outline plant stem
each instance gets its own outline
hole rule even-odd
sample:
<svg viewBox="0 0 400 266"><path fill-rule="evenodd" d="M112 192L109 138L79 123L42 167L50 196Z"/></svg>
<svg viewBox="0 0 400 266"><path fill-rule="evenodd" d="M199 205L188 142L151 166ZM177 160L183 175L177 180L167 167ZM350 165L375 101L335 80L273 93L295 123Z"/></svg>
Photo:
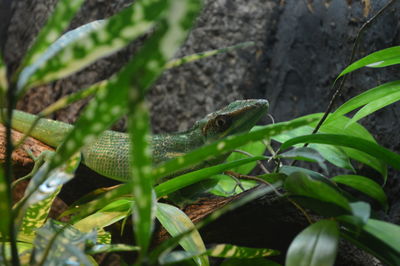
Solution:
<svg viewBox="0 0 400 266"><path fill-rule="evenodd" d="M12 169L12 158L11 156L14 148L12 143L11 128L12 111L15 106L15 87L12 83L7 91L7 100L8 104L6 114L5 124L6 128L6 154L5 159L4 172L6 183L6 189L8 205L9 222L8 226L11 250L12 260L12 265L19 266L20 264L16 240L16 233L14 223L14 213L12 209L12 200L11 183L13 174Z"/></svg>
<svg viewBox="0 0 400 266"><path fill-rule="evenodd" d="M391 0L383 7L373 16L362 25L357 34L352 50L351 56L349 62L350 65L353 62L356 51L358 47L360 37L367 27L371 25L383 12L393 4L396 0ZM342 79L338 88L335 92L331 99L329 104L323 116L315 128L312 133L313 134L317 133L324 122L333 108L333 105L341 93L345 82L348 76L349 75L345 75ZM333 89L335 86L335 82L332 87ZM308 146L307 142L304 146Z"/></svg>

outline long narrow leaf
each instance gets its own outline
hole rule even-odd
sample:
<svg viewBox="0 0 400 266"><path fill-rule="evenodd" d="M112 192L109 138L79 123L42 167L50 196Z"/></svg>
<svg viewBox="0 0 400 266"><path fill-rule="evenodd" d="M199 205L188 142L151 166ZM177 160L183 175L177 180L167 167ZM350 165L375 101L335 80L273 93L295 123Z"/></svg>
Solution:
<svg viewBox="0 0 400 266"><path fill-rule="evenodd" d="M155 79L160 74L165 61L173 54L176 48L168 47L164 47L159 51L168 53L166 54L155 53L159 46L165 43L163 36L166 32L166 26L163 27L160 25L152 38L146 42L144 46L134 58L103 88L99 89L95 97L89 104L85 110L84 114L76 122L74 130L70 132L65 141L58 149L57 153L52 162L52 167L55 167L85 144L93 142L100 133L109 127L126 112L128 91L132 84L135 84L137 88L147 88ZM155 65L151 63L159 62L160 59L165 60ZM183 39L182 32L178 30L180 33L179 38ZM139 97L144 92L137 92ZM176 1L168 2L170 6ZM189 10L193 13L191 18L193 18L195 11ZM93 118L101 118L99 122ZM149 69L153 71L143 71ZM103 114L107 110L107 115ZM196 8L192 5L191 8ZM140 79L136 78L140 76Z"/></svg>
<svg viewBox="0 0 400 266"><path fill-rule="evenodd" d="M376 143L374 138L361 124L355 123L349 124L350 119L344 116L335 116L333 117L328 117L327 121L323 125L321 128L321 132L335 134L342 134L356 137L370 141ZM373 168L379 172L382 176L385 182L387 177L387 167L385 163L380 159L360 151L342 146L341 149L351 158L361 162Z"/></svg>
<svg viewBox="0 0 400 266"><path fill-rule="evenodd" d="M202 147L181 157L167 161L154 169L153 172L153 178L157 179L172 174L177 171L187 168L195 164L227 152L229 152L245 144L250 142L269 138L273 136L308 124L316 120L312 118L301 118L287 122L279 123L262 127L257 130L234 136L230 136L224 139Z"/></svg>
<svg viewBox="0 0 400 266"><path fill-rule="evenodd" d="M25 67L31 64L37 60L42 54L61 34L66 28L73 17L82 4L83 4L84 0L60 0L57 4L54 11L38 35L34 43L28 51L22 61L21 68Z"/></svg>
<svg viewBox="0 0 400 266"><path fill-rule="evenodd" d="M381 187L377 183L370 179L362 176L354 175L339 175L341 176L336 176L330 179L336 182L353 188L360 191L365 194L376 200L381 204L383 208L387 209L388 205L387 198L385 193Z"/></svg>
<svg viewBox="0 0 400 266"><path fill-rule="evenodd" d="M178 208L168 204L158 203L157 206L157 210L156 214L157 218L163 226L173 237L178 235L195 227L189 217ZM183 247L185 251L195 253L205 253L206 249L203 241L198 231L194 229L188 236L182 239L179 243ZM194 259L197 265L209 265L208 257L204 255L196 256Z"/></svg>
<svg viewBox="0 0 400 266"><path fill-rule="evenodd" d="M143 102L136 104L135 99L130 103L129 120L129 131L131 139L131 167L132 179L129 181L132 182L133 190L132 190L135 201L133 205L133 213L134 227L137 244L141 248L141 252L146 252L150 241L153 228L153 224L155 216L155 200L153 188L153 180L148 177L151 170L152 163L151 156L152 153L148 141L149 137L149 118L148 111Z"/></svg>
<svg viewBox="0 0 400 266"><path fill-rule="evenodd" d="M8 179L4 176L3 166L0 166L0 213L4 214L0 220L0 234L5 237L9 238L9 228L11 221L12 217L11 206L12 203L10 201L11 198L10 193L10 188L8 184ZM2 247L0 244L0 249L2 249Z"/></svg>
<svg viewBox="0 0 400 266"><path fill-rule="evenodd" d="M387 48L373 53L353 63L344 69L340 74L338 78L346 74L358 69L366 66L369 67L378 68L392 65L400 63L400 46L395 46L393 47Z"/></svg>
<svg viewBox="0 0 400 266"><path fill-rule="evenodd" d="M331 118L339 115L343 115L348 113L354 110L371 102L396 92L400 91L400 81L395 81L393 82L389 82L368 90L352 98L343 104L332 114Z"/></svg>
<svg viewBox="0 0 400 266"><path fill-rule="evenodd" d="M250 46L254 45L254 42L246 42L235 45L229 46L224 48L207 51L185 56L182 58L175 59L168 62L165 67L167 68L171 68L175 67L204 58L222 53L223 53Z"/></svg>
<svg viewBox="0 0 400 266"><path fill-rule="evenodd" d="M277 250L262 248L252 248L234 245L226 244L219 244L208 249L204 252L197 251L195 252L179 251L175 251L170 253L162 259L161 264L166 264L175 263L190 259L195 256L206 254L212 257L226 258L249 259L260 258L270 256L278 255L281 253Z"/></svg>
<svg viewBox="0 0 400 266"><path fill-rule="evenodd" d="M73 226L83 232L88 232L95 228L103 228L112 224L126 217L131 213L130 210L132 204L132 200L123 199L119 200L116 200L106 206L95 213L89 216L79 220L73 224Z"/></svg>
<svg viewBox="0 0 400 266"><path fill-rule="evenodd" d="M75 41L79 40L84 36L97 29L102 27L106 23L102 20L97 20L99 21L94 21L79 27L64 34L56 41L42 54L33 62L22 70L19 75L18 80L17 86L19 93L23 93L25 89L26 90L25 86L34 73L39 69L45 66L46 62L57 55L61 50L69 45Z"/></svg>
<svg viewBox="0 0 400 266"><path fill-rule="evenodd" d="M397 91L397 92L375 100L367 104L356 113L349 122L349 124L356 122L361 119L371 114L376 111L385 107L391 104L400 100L400 90L399 91Z"/></svg>
<svg viewBox="0 0 400 266"><path fill-rule="evenodd" d="M97 28L85 33L77 40L71 44L64 47L38 67L34 73L33 73L24 81L19 84L19 89L23 89L28 86L31 87L65 77L85 67L100 58L108 55L122 48L128 44L133 40L150 29L166 7L166 1L152 0L139 0L112 17L106 20Z"/></svg>
<svg viewBox="0 0 400 266"><path fill-rule="evenodd" d="M237 161L218 165L202 169L176 177L161 184L156 187L155 190L158 197L161 197L176 191L187 186L203 180L208 177L240 165L250 163L254 161L263 159L265 157L254 157L239 160ZM110 191L103 193L100 197L95 200L80 206L74 206L68 214L74 214L73 221L78 221L90 214L102 208L119 197L125 195L129 195L132 190L132 183L126 183Z"/></svg>
<svg viewBox="0 0 400 266"><path fill-rule="evenodd" d="M96 245L92 247L88 250L86 251L87 253L92 255L100 253L120 252L129 251L136 251L140 250L140 248L136 246L132 246L124 244L104 244L100 245Z"/></svg>
<svg viewBox="0 0 400 266"><path fill-rule="evenodd" d="M63 185L74 177L75 170L78 168L81 158L80 153L78 153L73 156L60 167L49 172L47 179L46 174L48 170L48 163L46 162L42 165L34 175L25 191L23 199L18 202L16 206L17 218L14 222L17 228L22 224L22 233L31 236L34 234L34 230L45 222L52 203ZM47 156L46 152L41 155ZM51 156L52 152L49 153Z"/></svg>
<svg viewBox="0 0 400 266"><path fill-rule="evenodd" d="M191 172L174 178L162 183L155 188L156 193L158 197L162 197L176 191L180 189L198 182L204 179L213 175L218 174L233 167L263 159L265 157L259 156L257 157L253 157L239 160L232 162L225 163Z"/></svg>
<svg viewBox="0 0 400 266"><path fill-rule="evenodd" d="M134 207L135 229L136 239L141 249L141 255L145 254L149 245L153 226L154 208L152 185L153 180L150 176L151 172L151 152L147 141L149 133L149 125L147 110L143 104L145 91L162 72L167 61L171 58L182 43L191 27L196 16L200 8L200 1L196 0L190 1L169 1L164 11L165 17L161 20L156 32L153 37L142 50L142 58L135 57L136 63L132 68L132 72L140 73L140 78L132 79L131 77L132 90L129 94L129 112L131 116L129 127L132 145L131 148L132 155L131 160L132 171L133 193L136 200Z"/></svg>
<svg viewBox="0 0 400 266"><path fill-rule="evenodd" d="M300 143L317 143L334 145L343 146L359 150L372 156L380 159L391 166L396 169L400 169L400 156L397 154L375 143L356 137L343 135L329 134L316 134L312 135L309 135L297 137L287 141L282 144L281 149L286 149L291 146Z"/></svg>

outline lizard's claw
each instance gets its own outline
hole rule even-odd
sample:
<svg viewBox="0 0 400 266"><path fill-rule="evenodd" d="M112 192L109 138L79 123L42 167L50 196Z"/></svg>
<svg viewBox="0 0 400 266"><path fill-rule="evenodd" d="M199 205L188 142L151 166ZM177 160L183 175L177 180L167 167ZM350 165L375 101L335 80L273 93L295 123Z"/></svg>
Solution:
<svg viewBox="0 0 400 266"><path fill-rule="evenodd" d="M12 182L11 187L13 188L19 183L24 180L31 178L38 170L50 156L54 153L53 151L49 151L47 150L42 152L39 156L35 156L32 151L31 149L24 147L25 152L31 157L34 162L34 165L31 172L24 176Z"/></svg>

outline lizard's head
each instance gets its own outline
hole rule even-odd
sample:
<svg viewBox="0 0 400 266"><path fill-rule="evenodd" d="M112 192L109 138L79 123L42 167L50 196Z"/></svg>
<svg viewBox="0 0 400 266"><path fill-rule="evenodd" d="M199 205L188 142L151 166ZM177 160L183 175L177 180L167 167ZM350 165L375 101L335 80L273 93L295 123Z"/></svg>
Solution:
<svg viewBox="0 0 400 266"><path fill-rule="evenodd" d="M222 109L208 115L204 118L198 121L195 126L199 128L207 143L208 142L212 142L230 135L249 131L268 110L269 104L267 100L259 99L254 99L250 100L239 100L232 103Z"/></svg>

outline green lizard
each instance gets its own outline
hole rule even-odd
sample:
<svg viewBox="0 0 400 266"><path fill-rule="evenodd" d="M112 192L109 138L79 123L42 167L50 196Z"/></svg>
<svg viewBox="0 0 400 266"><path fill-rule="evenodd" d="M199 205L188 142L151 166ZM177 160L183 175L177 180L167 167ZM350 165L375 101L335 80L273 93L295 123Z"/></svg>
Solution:
<svg viewBox="0 0 400 266"><path fill-rule="evenodd" d="M151 140L153 155L153 159L155 164L187 153L203 145L223 138L230 135L249 131L268 110L269 105L267 100L257 99L255 100L241 100L233 102L224 108L215 112L209 114L202 119L196 122L192 128L187 131L179 133L169 134L154 135ZM103 133L95 142L85 147L81 150L83 163L96 172L112 179L124 182L128 180L130 174L129 165L129 135L125 133L108 130ZM60 145L73 126L69 124L58 121L47 119L40 119L35 128L31 132L29 135L53 147ZM20 111L13 111L12 128L18 131L25 133L29 130L31 125L35 120L37 116ZM228 155L228 153L213 160L210 164L215 164L224 161Z"/></svg>

